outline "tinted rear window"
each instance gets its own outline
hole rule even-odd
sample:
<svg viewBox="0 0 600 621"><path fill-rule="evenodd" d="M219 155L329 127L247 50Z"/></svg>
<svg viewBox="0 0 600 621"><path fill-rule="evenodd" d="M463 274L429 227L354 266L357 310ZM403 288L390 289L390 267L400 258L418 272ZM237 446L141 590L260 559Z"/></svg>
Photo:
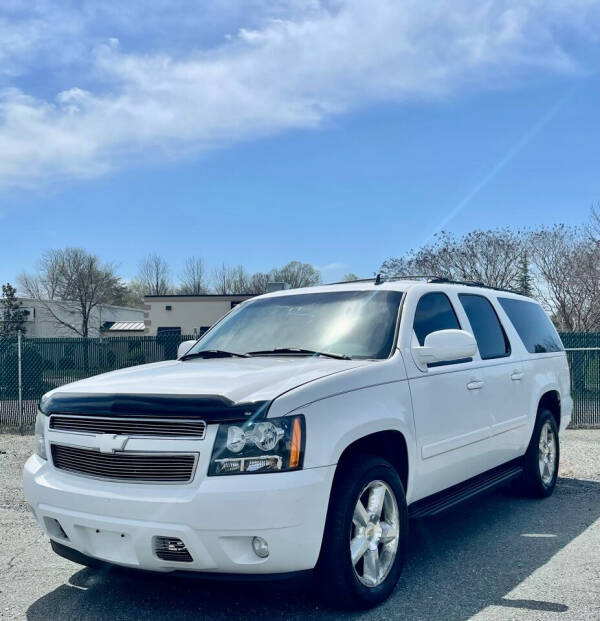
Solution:
<svg viewBox="0 0 600 621"><path fill-rule="evenodd" d="M459 294L459 298L464 308L472 328L479 350L482 359L490 359L504 357L510 355L510 344L502 326L491 303L484 296L469 294Z"/></svg>
<svg viewBox="0 0 600 621"><path fill-rule="evenodd" d="M499 302L513 324L519 336L530 353L544 353L562 351L563 347L557 332L547 315L537 303L509 298L498 298Z"/></svg>

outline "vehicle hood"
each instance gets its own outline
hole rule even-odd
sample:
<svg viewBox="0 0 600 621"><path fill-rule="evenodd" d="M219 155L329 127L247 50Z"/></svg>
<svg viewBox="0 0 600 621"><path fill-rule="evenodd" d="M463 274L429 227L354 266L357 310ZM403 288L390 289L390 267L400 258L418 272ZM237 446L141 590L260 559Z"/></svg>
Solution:
<svg viewBox="0 0 600 621"><path fill-rule="evenodd" d="M321 378L369 364L369 361L353 360L338 360L321 357L266 357L176 360L138 366L111 372L82 380L58 388L46 395L42 401L42 410L47 413L58 412L93 412L97 414L131 412L152 407L159 401L163 404L159 409L169 411L180 402L189 401L188 414L203 399L211 399L230 406L255 403L268 404L278 396L295 388ZM131 405L135 400L140 405ZM182 408L176 407L182 414Z"/></svg>

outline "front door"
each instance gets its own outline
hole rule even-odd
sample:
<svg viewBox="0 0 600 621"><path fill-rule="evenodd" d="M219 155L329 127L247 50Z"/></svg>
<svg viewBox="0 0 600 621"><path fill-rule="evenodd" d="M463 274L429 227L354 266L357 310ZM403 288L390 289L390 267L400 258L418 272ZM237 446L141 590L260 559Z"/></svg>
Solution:
<svg viewBox="0 0 600 621"><path fill-rule="evenodd" d="M487 469L486 454L490 449L491 421L488 393L479 357L454 361L421 368L412 359L410 352L406 352L405 357L411 356L409 383L412 397L419 464L418 488L411 497L415 500L424 497L467 479ZM423 345L427 334L442 329L468 329L462 307L457 315L455 306L458 302L455 298L453 303L445 292L429 292L421 296L416 305L413 323L413 343Z"/></svg>

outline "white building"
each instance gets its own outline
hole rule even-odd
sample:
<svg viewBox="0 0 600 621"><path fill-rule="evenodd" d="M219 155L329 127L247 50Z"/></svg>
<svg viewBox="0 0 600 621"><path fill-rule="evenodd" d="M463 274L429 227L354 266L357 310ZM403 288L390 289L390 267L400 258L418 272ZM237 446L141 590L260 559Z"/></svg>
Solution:
<svg viewBox="0 0 600 621"><path fill-rule="evenodd" d="M198 336L203 333L239 303L255 296L249 295L224 295L206 294L204 295L178 295L152 296L148 295L144 297L144 319L146 335L155 335L167 332L175 332L185 335Z"/></svg>
<svg viewBox="0 0 600 621"><path fill-rule="evenodd" d="M72 325L80 326L81 319L75 302L41 301L21 297L17 299L21 302L21 308L26 314L25 325L27 337L77 337L78 333L61 324L59 320ZM107 305L100 305L92 311L89 323L89 336L93 337L114 335L119 336L124 335L123 331L110 329L116 324L127 322L128 326L127 334L144 335L144 309Z"/></svg>

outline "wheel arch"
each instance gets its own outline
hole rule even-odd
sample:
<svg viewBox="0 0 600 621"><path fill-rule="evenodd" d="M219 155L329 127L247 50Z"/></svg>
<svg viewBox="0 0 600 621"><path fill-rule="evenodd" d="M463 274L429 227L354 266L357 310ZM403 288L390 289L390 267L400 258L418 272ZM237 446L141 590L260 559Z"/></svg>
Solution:
<svg viewBox="0 0 600 621"><path fill-rule="evenodd" d="M538 404L537 416L539 416L539 412L543 409L549 410L552 414L555 420L558 429L560 429L561 415L561 404L560 393L556 390L548 390L541 395Z"/></svg>
<svg viewBox="0 0 600 621"><path fill-rule="evenodd" d="M350 443L342 452L338 461L338 468L349 460L355 459L360 455L375 455L389 461L397 471L403 484L405 494L408 494L409 474L409 456L406 438L402 432L394 429L388 429L368 434L357 439Z"/></svg>

